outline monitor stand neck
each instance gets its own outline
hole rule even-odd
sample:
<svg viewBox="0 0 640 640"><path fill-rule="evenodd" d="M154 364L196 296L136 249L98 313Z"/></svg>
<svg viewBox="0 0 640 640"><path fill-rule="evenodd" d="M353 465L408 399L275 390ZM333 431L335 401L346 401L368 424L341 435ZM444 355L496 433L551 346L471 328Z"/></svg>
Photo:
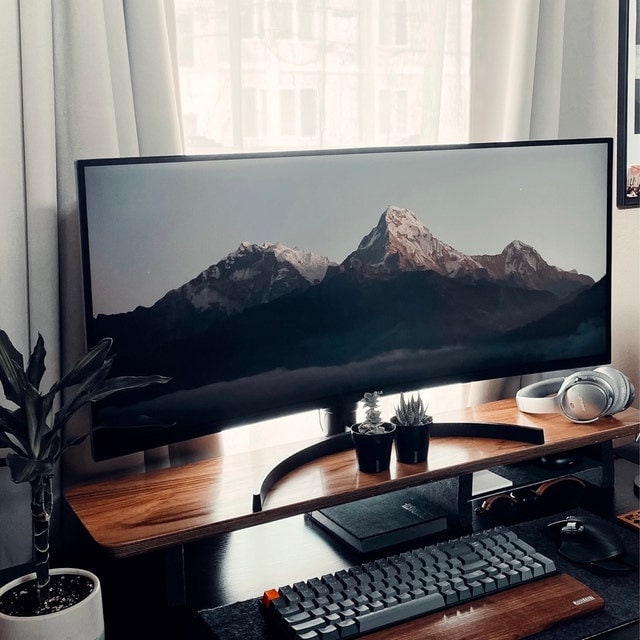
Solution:
<svg viewBox="0 0 640 640"><path fill-rule="evenodd" d="M343 433L356 422L356 414L357 402L351 403L342 403L334 405L321 409L321 424L323 432L327 436L339 435Z"/></svg>

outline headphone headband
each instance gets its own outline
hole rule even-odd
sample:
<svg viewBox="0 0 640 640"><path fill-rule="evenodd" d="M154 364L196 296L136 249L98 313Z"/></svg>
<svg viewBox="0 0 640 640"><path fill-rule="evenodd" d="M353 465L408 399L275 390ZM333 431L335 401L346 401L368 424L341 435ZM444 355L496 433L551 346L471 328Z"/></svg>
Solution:
<svg viewBox="0 0 640 640"><path fill-rule="evenodd" d="M561 411L558 393L565 379L564 377L558 377L537 382L529 385L519 390L516 394L516 402L519 410L526 413L560 413Z"/></svg>

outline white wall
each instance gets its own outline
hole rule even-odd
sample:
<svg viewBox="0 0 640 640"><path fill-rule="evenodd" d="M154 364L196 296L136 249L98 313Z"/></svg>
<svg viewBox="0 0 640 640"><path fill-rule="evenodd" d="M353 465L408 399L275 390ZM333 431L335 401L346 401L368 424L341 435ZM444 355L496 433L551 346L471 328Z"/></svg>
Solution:
<svg viewBox="0 0 640 640"><path fill-rule="evenodd" d="M612 71L617 68L618 3L610 0L598 0L588 3L581 0L574 0L568 3L567 23L572 25L572 40L564 50L565 76L573 81L573 85L566 85L562 88L575 97L561 115L561 131L563 136L615 136L617 128L617 76ZM612 364L631 378L639 394L640 387L640 213L638 209L617 209L614 194L613 211L613 327ZM579 242L579 229L575 239Z"/></svg>
<svg viewBox="0 0 640 640"><path fill-rule="evenodd" d="M619 210L614 208L613 233L613 347L612 364L630 377L635 387L637 396L634 406L639 407L640 385L640 357L639 353L640 331L640 210Z"/></svg>

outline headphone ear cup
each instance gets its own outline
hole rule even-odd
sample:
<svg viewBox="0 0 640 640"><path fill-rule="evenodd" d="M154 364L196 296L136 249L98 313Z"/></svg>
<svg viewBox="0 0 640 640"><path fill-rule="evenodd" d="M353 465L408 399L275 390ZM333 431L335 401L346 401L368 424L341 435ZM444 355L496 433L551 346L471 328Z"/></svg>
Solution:
<svg viewBox="0 0 640 640"><path fill-rule="evenodd" d="M571 420L578 423L586 423L594 421L604 415L608 415L616 392L613 381L606 373L593 370L576 371L566 377L558 393L561 408L564 414Z"/></svg>
<svg viewBox="0 0 640 640"><path fill-rule="evenodd" d="M594 370L607 376L611 384L615 391L615 394L611 406L605 415L611 415L623 410L627 407L630 401L631 391L631 385L628 379L623 373L612 367L600 367Z"/></svg>

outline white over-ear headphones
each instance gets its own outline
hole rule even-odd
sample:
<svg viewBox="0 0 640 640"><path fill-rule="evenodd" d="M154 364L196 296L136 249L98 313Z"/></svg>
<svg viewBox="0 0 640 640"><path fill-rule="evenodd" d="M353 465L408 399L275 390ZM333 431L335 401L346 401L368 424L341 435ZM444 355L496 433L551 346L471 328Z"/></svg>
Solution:
<svg viewBox="0 0 640 640"><path fill-rule="evenodd" d="M592 422L605 415L612 415L629 407L635 399L635 390L633 385L623 373L611 367L600 367L594 370L578 371L567 376L545 380L527 386L517 392L516 401L518 409L526 413L562 413L573 422L582 423Z"/></svg>

